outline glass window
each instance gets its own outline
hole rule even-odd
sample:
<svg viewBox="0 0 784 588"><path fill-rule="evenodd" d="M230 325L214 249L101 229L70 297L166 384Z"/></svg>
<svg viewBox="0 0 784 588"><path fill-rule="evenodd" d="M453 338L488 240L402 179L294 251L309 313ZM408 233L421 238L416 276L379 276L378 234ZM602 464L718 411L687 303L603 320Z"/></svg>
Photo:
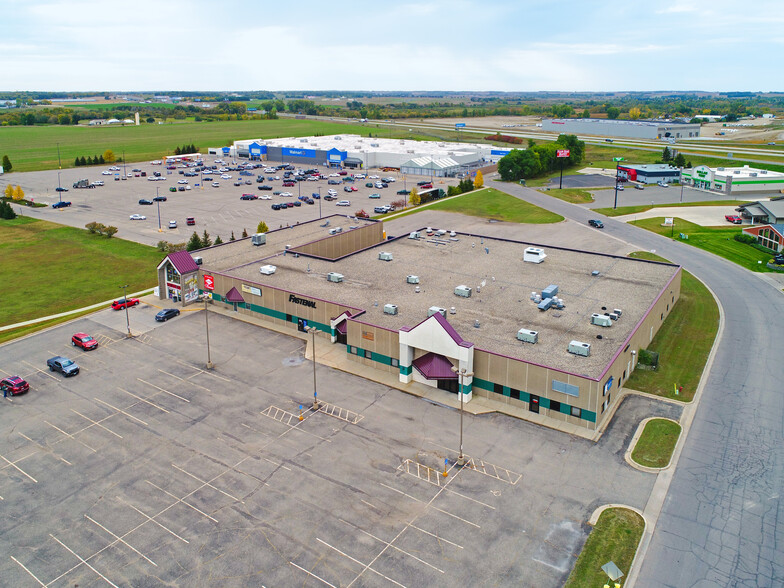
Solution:
<svg viewBox="0 0 784 588"><path fill-rule="evenodd" d="M503 385L499 384L494 384L493 391L498 394L503 394Z"/></svg>
<svg viewBox="0 0 784 588"><path fill-rule="evenodd" d="M581 409L577 407L572 406L571 409L571 415L578 418L581 418Z"/></svg>
<svg viewBox="0 0 784 588"><path fill-rule="evenodd" d="M399 366L399 362L398 359L394 358L391 358L391 364L393 367L397 367Z"/></svg>
<svg viewBox="0 0 784 588"><path fill-rule="evenodd" d="M510 389L510 397L514 399L520 400L520 390L515 389L511 388L513 389Z"/></svg>
<svg viewBox="0 0 784 588"><path fill-rule="evenodd" d="M552 390L558 392L577 397L579 397L579 388L580 387L556 380L552 380Z"/></svg>
<svg viewBox="0 0 784 588"><path fill-rule="evenodd" d="M366 350L365 353L365 358L370 359L372 359L372 352L368 350Z"/></svg>
<svg viewBox="0 0 784 588"><path fill-rule="evenodd" d="M349 348L349 352L356 355L358 352L357 348L353 346L350 346Z"/></svg>

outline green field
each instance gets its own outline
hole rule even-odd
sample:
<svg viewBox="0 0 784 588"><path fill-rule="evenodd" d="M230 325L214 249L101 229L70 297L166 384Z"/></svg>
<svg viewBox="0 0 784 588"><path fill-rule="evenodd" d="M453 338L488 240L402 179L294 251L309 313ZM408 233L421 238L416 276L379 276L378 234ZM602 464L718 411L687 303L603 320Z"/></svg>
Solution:
<svg viewBox="0 0 784 588"><path fill-rule="evenodd" d="M155 266L164 255L155 248L116 238L108 239L82 230L28 217L20 217L14 220L0 220L0 256L4 260L0 267L0 280L12 286L5 289L0 300L0 326L79 308L102 301L122 296L121 284L129 284L128 292L133 292L154 286L157 280Z"/></svg>
<svg viewBox="0 0 784 588"><path fill-rule="evenodd" d="M634 461L643 466L654 468L664 468L669 464L676 444L681 432L681 426L677 423L667 419L658 418L648 421L645 426L643 432L637 442L631 456Z"/></svg>
<svg viewBox="0 0 784 588"><path fill-rule="evenodd" d="M647 349L659 353L659 365L657 371L634 370L624 387L687 402L693 398L718 330L719 320L719 310L716 302L708 289L692 275L682 270L680 297ZM629 257L659 261L667 261L649 252L633 252ZM675 395L674 385L683 386L683 394Z"/></svg>
<svg viewBox="0 0 784 588"><path fill-rule="evenodd" d="M583 204L593 202L594 198L589 191L582 189L577 189L572 188L568 189L550 189L546 191L542 191L542 193L574 204Z"/></svg>
<svg viewBox="0 0 784 588"><path fill-rule="evenodd" d="M109 148L119 158L125 153L126 160L131 162L158 159L164 155L171 155L176 147L193 143L205 153L207 148L231 145L235 140L335 134L360 134L365 136L396 137L401 136L402 130L379 129L375 127L308 120L278 119L273 120L209 121L198 122L180 121L163 124L150 124L119 126L16 126L0 127L0 157L7 154L12 162L14 171L32 171L58 168L58 143L63 168L72 168L75 157L99 155Z"/></svg>
<svg viewBox="0 0 784 588"><path fill-rule="evenodd" d="M766 265L772 258L774 253L762 251L750 245L735 241L734 236L740 233L741 229L735 225L720 227L704 227L675 217L673 227L663 227L664 217L654 218L637 220L629 223L667 237L671 237L724 258L752 271L759 272L772 272ZM687 235L688 239L680 239L679 234Z"/></svg>
<svg viewBox="0 0 784 588"><path fill-rule="evenodd" d="M481 218L485 218L509 222L532 224L544 224L564 221L563 217L514 197L508 194L492 188L483 188L471 192L430 203L411 209L401 214L395 215L395 218L423 211L435 210L460 213Z"/></svg>
<svg viewBox="0 0 784 588"><path fill-rule="evenodd" d="M612 560L625 575L619 580L623 582L628 574L645 527L643 518L635 512L625 508L610 508L603 511L585 544L566 583L564 588L599 588L610 583L608 577L600 567Z"/></svg>

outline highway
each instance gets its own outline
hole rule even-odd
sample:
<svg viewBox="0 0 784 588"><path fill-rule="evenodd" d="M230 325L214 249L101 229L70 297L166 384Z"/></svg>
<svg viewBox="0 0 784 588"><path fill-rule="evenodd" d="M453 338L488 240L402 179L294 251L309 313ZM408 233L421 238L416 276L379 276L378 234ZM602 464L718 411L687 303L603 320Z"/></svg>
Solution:
<svg viewBox="0 0 784 588"><path fill-rule="evenodd" d="M784 483L784 392L784 364L778 356L784 346L784 299L780 283L745 270L739 266L701 250L606 217L604 231L643 250L653 250L700 278L714 293L722 308L724 325L709 372L704 380L702 395L674 473L659 473L665 497L652 494L643 513L655 526L647 531L634 573L626 585L643 587L742 586L767 587L784 586L784 515L780 496ZM487 182L515 196L582 223L597 215L589 210L511 183Z"/></svg>

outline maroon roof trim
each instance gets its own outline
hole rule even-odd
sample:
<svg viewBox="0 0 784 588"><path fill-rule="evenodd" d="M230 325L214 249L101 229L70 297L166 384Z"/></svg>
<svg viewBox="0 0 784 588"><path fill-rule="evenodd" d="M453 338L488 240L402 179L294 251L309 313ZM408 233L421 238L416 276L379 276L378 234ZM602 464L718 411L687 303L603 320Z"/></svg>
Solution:
<svg viewBox="0 0 784 588"><path fill-rule="evenodd" d="M467 348L473 347L474 344L463 339L446 319L442 316L440 312L438 312L433 315L425 319L413 327L403 327L399 330L402 332L410 332L416 329L425 322L433 318L438 322L445 331L459 346Z"/></svg>
<svg viewBox="0 0 784 588"><path fill-rule="evenodd" d="M189 252L185 251L179 251L168 254L167 257L180 275L184 275L190 273L198 271L199 267L193 259Z"/></svg>
<svg viewBox="0 0 784 588"><path fill-rule="evenodd" d="M227 301L234 303L244 303L245 301L241 294L236 288L237 287L233 287L227 292L226 297Z"/></svg>
<svg viewBox="0 0 784 588"><path fill-rule="evenodd" d="M451 370L453 365L445 356L430 352L413 361L412 364L426 379L458 379L458 375Z"/></svg>

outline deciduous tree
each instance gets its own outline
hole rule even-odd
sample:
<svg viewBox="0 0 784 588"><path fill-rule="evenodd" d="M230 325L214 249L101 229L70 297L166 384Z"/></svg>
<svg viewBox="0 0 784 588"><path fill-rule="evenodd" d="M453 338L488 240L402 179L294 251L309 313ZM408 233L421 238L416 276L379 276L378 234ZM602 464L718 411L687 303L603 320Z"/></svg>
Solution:
<svg viewBox="0 0 784 588"><path fill-rule="evenodd" d="M103 159L102 163L113 163L116 159L115 155L112 150L107 149L103 154Z"/></svg>
<svg viewBox="0 0 784 588"><path fill-rule="evenodd" d="M264 220L260 221L257 227L257 233L265 233L269 231L269 229L265 222L263 221Z"/></svg>
<svg viewBox="0 0 784 588"><path fill-rule="evenodd" d="M483 182L483 175L481 171L482 170L477 170L474 180L473 184L475 189L477 189L483 187L484 183Z"/></svg>
<svg viewBox="0 0 784 588"><path fill-rule="evenodd" d="M409 203L413 206L417 206L419 205L421 201L420 197L416 188L412 188L411 192L409 195Z"/></svg>
<svg viewBox="0 0 784 588"><path fill-rule="evenodd" d="M13 196L12 196L15 201L20 201L25 198L24 197L24 192L20 185L16 185L14 188L13 192Z"/></svg>
<svg viewBox="0 0 784 588"><path fill-rule="evenodd" d="M13 198L14 190L13 186L10 184L6 186L5 191L5 197L10 199Z"/></svg>

